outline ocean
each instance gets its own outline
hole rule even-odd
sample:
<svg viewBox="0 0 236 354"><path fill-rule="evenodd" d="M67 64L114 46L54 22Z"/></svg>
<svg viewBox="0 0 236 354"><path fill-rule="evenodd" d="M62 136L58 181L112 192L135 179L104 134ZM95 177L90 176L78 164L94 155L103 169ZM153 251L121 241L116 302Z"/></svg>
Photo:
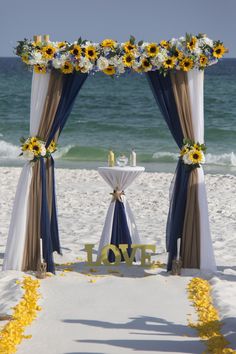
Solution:
<svg viewBox="0 0 236 354"><path fill-rule="evenodd" d="M178 149L156 104L145 75L129 74L114 79L98 72L88 78L78 96L71 115L60 137L58 150L55 155L57 166L69 168L95 168L100 165L106 164L108 150L112 149L116 155L123 153L129 156L131 149L135 149L139 165L144 165L148 171L174 172L178 156ZM236 174L236 59L224 59L217 64L205 70L205 139L207 150L205 170L210 173L231 173ZM29 133L29 119L31 80L32 73L16 58L0 58L0 166L16 166L24 164L19 156L19 140L21 136L27 137Z"/></svg>

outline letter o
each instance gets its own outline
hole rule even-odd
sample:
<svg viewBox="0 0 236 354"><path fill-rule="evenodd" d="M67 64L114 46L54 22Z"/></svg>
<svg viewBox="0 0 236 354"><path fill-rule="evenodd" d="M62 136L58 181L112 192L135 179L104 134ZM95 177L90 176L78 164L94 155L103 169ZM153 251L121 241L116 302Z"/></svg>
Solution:
<svg viewBox="0 0 236 354"><path fill-rule="evenodd" d="M119 249L114 245L113 244L109 244L109 245L104 246L101 252L101 260L104 265L112 265L116 266L120 264L121 260L121 255ZM108 259L108 251L112 250L110 251L112 251L115 257L115 261L114 263L110 263Z"/></svg>

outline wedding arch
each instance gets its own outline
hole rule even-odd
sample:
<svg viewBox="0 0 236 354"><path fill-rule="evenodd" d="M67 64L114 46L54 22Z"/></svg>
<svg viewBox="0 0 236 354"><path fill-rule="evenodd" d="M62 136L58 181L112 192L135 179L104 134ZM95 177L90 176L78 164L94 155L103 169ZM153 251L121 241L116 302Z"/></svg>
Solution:
<svg viewBox="0 0 236 354"><path fill-rule="evenodd" d="M172 269L172 261L177 257L177 240L181 239L180 254L184 268L192 268L216 270L209 225L208 208L203 169L201 165L204 161L204 113L203 94L204 68L215 63L227 52L222 42L209 39L205 34L187 36L158 43L138 42L131 36L127 42L121 44L108 38L99 43L78 39L75 43L50 41L48 36L34 36L33 41L25 40L18 42L16 53L33 71L30 113L30 136L22 141L22 154L28 160L24 165L17 188L12 214L4 260L3 269L28 270L39 270L42 257L47 265L47 271L54 272L53 251L61 253L58 228L53 153L56 149L57 141L71 112L74 102L89 74L98 71L111 76L118 76L126 72L144 73L148 80L157 104L180 151L180 157L177 165L171 197L166 230L166 246L168 253L167 271Z"/></svg>

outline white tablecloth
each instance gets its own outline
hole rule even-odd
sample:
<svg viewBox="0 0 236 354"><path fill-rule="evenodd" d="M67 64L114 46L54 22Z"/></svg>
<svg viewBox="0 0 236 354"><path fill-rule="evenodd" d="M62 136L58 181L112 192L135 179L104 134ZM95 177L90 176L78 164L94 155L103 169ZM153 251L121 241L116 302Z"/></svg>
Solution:
<svg viewBox="0 0 236 354"><path fill-rule="evenodd" d="M145 171L145 167L131 167L128 166L124 167L99 167L98 170L99 173L102 177L109 185L113 190L123 191L129 187L132 183L141 173ZM113 219L115 207L115 202L112 200L108 209L99 245L98 254L98 259L102 249L105 245L110 244L111 240L112 232ZM140 239L134 217L127 200L124 194L121 198L124 205L126 216L132 242L132 244L140 244L142 243ZM140 253L138 250L135 257L137 261L140 261Z"/></svg>

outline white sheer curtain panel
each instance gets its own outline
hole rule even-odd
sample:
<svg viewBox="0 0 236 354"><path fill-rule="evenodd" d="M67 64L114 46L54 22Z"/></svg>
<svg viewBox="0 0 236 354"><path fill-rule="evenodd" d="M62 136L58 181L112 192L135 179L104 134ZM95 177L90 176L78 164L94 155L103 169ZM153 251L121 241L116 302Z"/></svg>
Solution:
<svg viewBox="0 0 236 354"><path fill-rule="evenodd" d="M197 169L198 175L198 181L199 185L198 190L199 205L200 211L200 269L203 270L215 272L216 270L216 265L214 255L212 242L210 230L208 208L207 197L205 183L204 172L202 167ZM194 137L195 141L200 143L204 143L204 72L197 69L195 69L188 72L188 81L192 118L193 122Z"/></svg>
<svg viewBox="0 0 236 354"><path fill-rule="evenodd" d="M32 175L32 166L30 162L26 162L21 173L16 192L10 224L9 231L3 265L3 270L22 270L22 264L25 242L27 220L28 208L28 198ZM49 73L43 74L39 74L33 73L32 81L31 96L30 119L30 135L32 136L36 134L38 128L46 98L50 75Z"/></svg>

